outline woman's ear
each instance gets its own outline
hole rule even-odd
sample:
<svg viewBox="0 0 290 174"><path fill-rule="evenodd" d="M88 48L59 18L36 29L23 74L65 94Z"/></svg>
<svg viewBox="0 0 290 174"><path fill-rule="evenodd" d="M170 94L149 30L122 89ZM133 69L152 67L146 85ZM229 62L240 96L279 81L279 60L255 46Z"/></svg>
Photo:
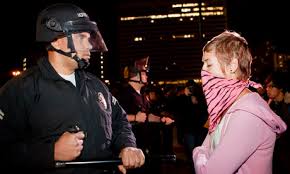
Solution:
<svg viewBox="0 0 290 174"><path fill-rule="evenodd" d="M229 66L230 70L230 73L233 73L237 72L238 68L238 62L239 64L238 59L234 58L231 60L230 67Z"/></svg>

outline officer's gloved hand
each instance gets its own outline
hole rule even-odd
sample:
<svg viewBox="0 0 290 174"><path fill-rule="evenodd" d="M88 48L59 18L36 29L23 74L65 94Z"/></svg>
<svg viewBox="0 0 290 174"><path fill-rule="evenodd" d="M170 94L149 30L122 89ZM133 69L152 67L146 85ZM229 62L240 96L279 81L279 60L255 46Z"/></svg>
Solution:
<svg viewBox="0 0 290 174"><path fill-rule="evenodd" d="M122 165L119 165L118 167L121 173L126 174L126 169L141 167L144 163L145 161L145 157L141 149L140 149L133 147L126 147L122 149L119 155L122 161Z"/></svg>

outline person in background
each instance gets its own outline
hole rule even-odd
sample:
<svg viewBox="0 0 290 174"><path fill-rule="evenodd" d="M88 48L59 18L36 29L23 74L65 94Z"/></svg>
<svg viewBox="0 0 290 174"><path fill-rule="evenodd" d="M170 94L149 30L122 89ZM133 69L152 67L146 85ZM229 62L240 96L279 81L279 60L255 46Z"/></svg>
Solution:
<svg viewBox="0 0 290 174"><path fill-rule="evenodd" d="M144 152L146 156L158 156L160 152L160 124L169 125L175 121L168 116L164 116L156 115L150 111L150 104L143 92L144 90L143 86L147 85L147 73L149 68L148 66L149 56L144 58L138 59L128 66L124 68L124 76L127 80L126 83L120 92L119 99L121 105L128 114L127 119L132 125L133 131L136 137L137 147L141 148ZM143 173L155 172L159 173L158 170L160 170L160 165L149 160L148 161L141 170L137 169L137 173Z"/></svg>
<svg viewBox="0 0 290 174"><path fill-rule="evenodd" d="M175 120L175 118L173 115L173 113L169 112L170 108L169 110L166 100L160 87L161 86L146 85L142 90L143 96L144 94L147 101L148 101L150 106L149 109L149 113L162 117L168 117ZM155 145L160 144L160 145L156 150L154 153L156 154L169 155L174 153L173 150L173 129L175 124L165 125L167 124L157 124L159 123L155 124L156 132L159 132L158 136L155 137L152 141ZM153 127L152 125L151 128Z"/></svg>
<svg viewBox="0 0 290 174"><path fill-rule="evenodd" d="M276 114L280 116L283 121L289 126L290 124L290 105L287 101L286 97L290 82L287 80L289 76L286 72L280 72L276 71L269 75L268 82L267 80L266 87L267 95L269 99L268 98L268 103L270 107ZM290 173L290 165L289 167L290 161L290 137L289 128L286 132L277 139L274 150L273 163L273 172L274 174L285 173Z"/></svg>
<svg viewBox="0 0 290 174"><path fill-rule="evenodd" d="M136 148L135 138L126 114L118 102L111 94L106 86L95 76L84 70L88 66L92 51L105 52L107 48L95 22L90 20L87 14L80 8L72 4L52 4L39 13L36 25L36 40L47 44L47 56L40 59L36 66L26 71L21 75L7 82L0 90L0 140L1 168L6 168L10 172L17 170L40 174L58 173L67 174L80 173L85 174L110 173L109 169L99 169L93 166L84 166L78 165L60 169L56 168L57 162L86 161L97 160L109 160L113 158L121 158L122 164L118 166L120 171L125 174L127 169L139 167L144 164L145 158L142 150Z"/></svg>
<svg viewBox="0 0 290 174"><path fill-rule="evenodd" d="M244 174L252 173L259 174L272 174L272 160L274 147L277 135L283 134L287 127L280 117L275 114L270 108L265 100L257 93L249 90L248 86L255 83L249 81L252 58L248 44L245 38L236 32L232 31L225 31L220 34L212 38L203 48L203 55L202 59L203 63L201 74L203 89L208 106L209 120L209 129L208 134L201 146L195 148L192 155L195 167L196 174L231 174L235 173Z"/></svg>
<svg viewBox="0 0 290 174"><path fill-rule="evenodd" d="M207 129L203 127L203 126L207 120L208 116L207 107L205 99L201 88L199 84L195 83L193 80L189 80L185 85L184 90L184 94L176 97L175 106L176 109L175 114L177 128L178 136L180 136L180 143L185 147L187 160L192 167L194 172L194 168L192 164L192 150L197 146L201 145L207 133Z"/></svg>

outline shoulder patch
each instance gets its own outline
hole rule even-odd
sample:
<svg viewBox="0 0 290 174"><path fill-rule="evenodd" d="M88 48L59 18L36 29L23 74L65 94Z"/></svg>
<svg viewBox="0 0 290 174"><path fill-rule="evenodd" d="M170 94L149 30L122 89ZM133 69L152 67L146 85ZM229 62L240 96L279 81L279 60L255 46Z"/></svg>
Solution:
<svg viewBox="0 0 290 174"><path fill-rule="evenodd" d="M117 101L117 100L113 95L112 97L112 102L115 106Z"/></svg>
<svg viewBox="0 0 290 174"><path fill-rule="evenodd" d="M105 111L107 108L107 104L103 94L100 92L98 92L98 100L99 102Z"/></svg>

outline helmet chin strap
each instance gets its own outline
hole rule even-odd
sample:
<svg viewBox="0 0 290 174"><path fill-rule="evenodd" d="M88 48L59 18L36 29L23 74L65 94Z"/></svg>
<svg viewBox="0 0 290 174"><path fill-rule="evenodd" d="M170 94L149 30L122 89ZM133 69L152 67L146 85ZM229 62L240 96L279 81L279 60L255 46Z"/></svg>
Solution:
<svg viewBox="0 0 290 174"><path fill-rule="evenodd" d="M60 54L64 55L71 58L77 62L78 64L78 68L80 69L84 69L88 67L89 66L89 62L88 62L81 58L77 56L77 55L76 53L73 57L72 54L74 52L65 52L62 50L54 48L51 44L49 47L49 50L51 50L55 51Z"/></svg>
<svg viewBox="0 0 290 174"><path fill-rule="evenodd" d="M131 80L130 78L129 82L135 82L136 83L145 84L145 83L139 80L140 81L136 80Z"/></svg>
<svg viewBox="0 0 290 174"><path fill-rule="evenodd" d="M88 62L81 58L76 55L70 58L74 59L78 64L78 68L81 69L85 69L89 66L89 62Z"/></svg>
<svg viewBox="0 0 290 174"><path fill-rule="evenodd" d="M78 64L78 68L81 69L85 69L89 66L89 62L86 61L75 54L76 55L72 56L72 53L76 53L73 43L72 36L73 35L69 34L67 35L68 41L68 48L69 48L73 51L67 52L62 51L64 50L57 49L50 44L48 47L48 50L52 50L57 52L58 53L66 56L71 58L77 62Z"/></svg>
<svg viewBox="0 0 290 174"><path fill-rule="evenodd" d="M139 76L140 80L134 80L130 79L127 81L132 82L133 82L146 85L147 82L144 82L142 81L141 72L139 72Z"/></svg>

